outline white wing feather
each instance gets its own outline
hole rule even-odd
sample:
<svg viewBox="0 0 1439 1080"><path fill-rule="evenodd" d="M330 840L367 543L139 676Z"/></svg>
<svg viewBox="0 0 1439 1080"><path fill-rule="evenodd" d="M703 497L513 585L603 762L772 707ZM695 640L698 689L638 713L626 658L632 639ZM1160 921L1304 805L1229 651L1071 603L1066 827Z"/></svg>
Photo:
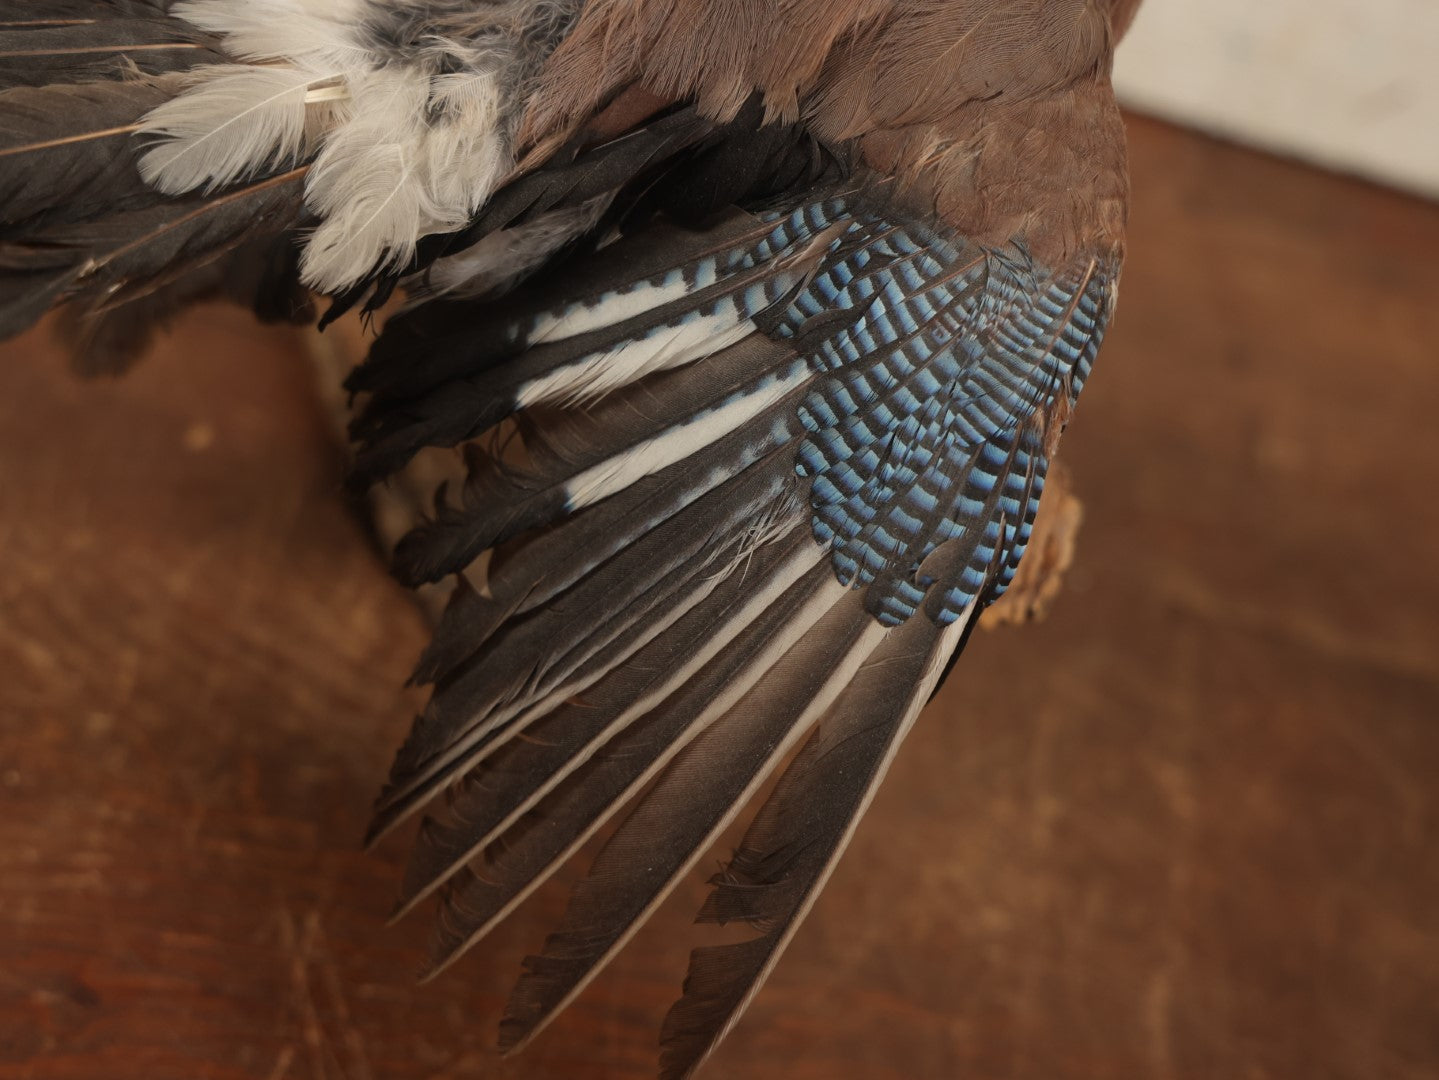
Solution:
<svg viewBox="0 0 1439 1080"><path fill-rule="evenodd" d="M518 113L517 91L543 54L532 39L536 27L551 46L558 39L571 5L562 0L518 0L459 14L440 9L428 31L387 38L430 7L401 0L182 0L169 13L221 37L224 51L244 62L195 71L195 86L146 116L140 131L157 142L144 151L140 166L146 181L168 194L219 188L270 169L286 167L319 149L307 179L306 203L322 220L309 239L301 264L304 283L324 292L340 292L378 267L401 267L410 259L421 236L460 229L514 167L509 137Z"/></svg>
<svg viewBox="0 0 1439 1080"><path fill-rule="evenodd" d="M315 76L287 67L238 65L207 66L196 73L202 81L196 87L156 108L145 117L140 132L164 138L142 154L138 165L145 181L165 193L178 194L198 188L211 190L273 168L286 168L299 159L306 144L306 96Z"/></svg>

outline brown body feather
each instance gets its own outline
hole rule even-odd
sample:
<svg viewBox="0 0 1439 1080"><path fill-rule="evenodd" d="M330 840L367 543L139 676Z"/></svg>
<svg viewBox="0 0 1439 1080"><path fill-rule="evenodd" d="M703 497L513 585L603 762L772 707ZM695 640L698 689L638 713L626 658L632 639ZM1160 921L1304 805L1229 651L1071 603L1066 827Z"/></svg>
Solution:
<svg viewBox="0 0 1439 1080"><path fill-rule="evenodd" d="M1000 245L1020 236L1040 260L1058 266L1080 252L1116 252L1121 244L1127 191L1121 121L1107 82L1113 47L1138 0L927 0L590 0L575 28L547 63L521 130L522 143L544 143L582 127L612 99L636 87L661 100L696 100L703 115L729 120L756 91L772 119L801 120L825 141L857 144L862 162L881 175L896 177L907 201L930 210L957 231L980 242Z"/></svg>

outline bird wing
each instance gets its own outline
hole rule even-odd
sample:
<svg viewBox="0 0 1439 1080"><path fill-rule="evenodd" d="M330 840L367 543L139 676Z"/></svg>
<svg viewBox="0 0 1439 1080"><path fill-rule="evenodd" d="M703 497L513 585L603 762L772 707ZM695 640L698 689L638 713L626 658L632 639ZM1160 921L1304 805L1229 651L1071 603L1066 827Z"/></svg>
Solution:
<svg viewBox="0 0 1439 1080"><path fill-rule="evenodd" d="M0 91L0 191L10 192L0 264L19 289L0 309L10 331L62 298L93 322L140 303L144 323L195 293L205 267L275 298L305 285L331 297L330 315L409 293L347 385L357 397L355 483L378 483L423 454L462 448L468 475L396 549L395 570L405 583L458 582L414 678L434 687L377 800L372 841L423 812L396 913L439 896L433 972L481 939L603 827L613 825L558 928L526 965L501 1027L504 1046L520 1047L581 992L773 775L781 774L699 916L751 924L751 939L699 948L664 1030L664 1076L689 1076L749 1002L824 884L904 736L985 608L1005 591L1026 548L1051 462L1115 303L1125 197L1122 133L1107 82L1112 3L1069 0L975 2L688 0L511 0L498 4L191 0L177 5L43 0L44 23L5 33L43 35L75 20L159 54L179 35L198 59L106 83L65 79Z"/></svg>
<svg viewBox="0 0 1439 1080"><path fill-rule="evenodd" d="M696 952L685 997L667 1025L667 1075L684 1076L748 1000L832 867L898 743L981 609L1003 593L1027 544L1054 437L1086 378L1112 302L1115 264L1092 258L1049 271L1018 248L988 250L899 213L879 190L842 184L693 230L646 227L574 260L571 270L589 289L519 289L503 303L433 302L392 320L351 385L370 399L358 422L361 473L384 476L426 446L471 445L467 482L397 548L396 572L411 583L439 580L490 559L457 593L417 674L435 690L398 757L375 814L376 838L449 789L449 798L421 827L401 893L401 911L440 891L436 969L476 942L616 813L643 793L576 889L564 925L529 962L504 1023L504 1043L520 1045L569 1001L632 934L779 764L814 729L723 876L705 918L745 918L764 930L755 941ZM645 262L661 245L661 270Z"/></svg>

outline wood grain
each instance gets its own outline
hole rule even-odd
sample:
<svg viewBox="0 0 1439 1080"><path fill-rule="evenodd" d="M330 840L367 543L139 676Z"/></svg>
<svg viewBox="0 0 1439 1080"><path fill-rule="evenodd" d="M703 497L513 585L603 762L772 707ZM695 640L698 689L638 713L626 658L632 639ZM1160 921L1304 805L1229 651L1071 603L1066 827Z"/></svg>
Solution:
<svg viewBox="0 0 1439 1080"><path fill-rule="evenodd" d="M713 1061L711 1080L1427 1079L1439 1073L1439 527L1434 301L1439 292L1439 212L1434 207L1135 120L1132 249L1118 322L1068 438L1067 457L1087 509L1075 567L1046 624L982 635L913 736L843 865L757 1005ZM544 892L494 941L427 987L413 986L424 919L383 927L402 851L358 851L367 808L417 700L398 689L424 635L416 609L386 577L339 495L336 463L297 340L218 308L189 317L138 371L120 382L76 383L41 333L4 347L0 383L0 1077L30 1080L371 1080L650 1077L659 1022L682 974L698 880L522 1059L501 1062L490 1049L504 994L564 896Z"/></svg>

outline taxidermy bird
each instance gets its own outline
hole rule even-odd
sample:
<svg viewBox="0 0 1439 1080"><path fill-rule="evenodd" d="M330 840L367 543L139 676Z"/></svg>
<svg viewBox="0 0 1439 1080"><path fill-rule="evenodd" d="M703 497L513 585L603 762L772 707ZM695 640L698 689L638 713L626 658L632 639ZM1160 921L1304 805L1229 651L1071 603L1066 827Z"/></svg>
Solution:
<svg viewBox="0 0 1439 1080"><path fill-rule="evenodd" d="M662 1075L690 1076L756 993L825 883L902 740L985 609L1006 591L1027 548L1048 470L1114 307L1128 194L1122 128L1109 83L1111 54L1138 0L3 0L0 20L0 333L15 334L57 304L83 367L121 369L156 322L198 297L224 292L274 319L376 312L382 331L345 386L354 397L355 486L391 482L429 448L462 448L466 475L396 547L395 572L404 583L458 582L414 679L434 687L377 800L371 840L422 814L398 910L439 897L432 971L474 946L602 827L612 830L573 892L565 920L526 964L501 1025L504 1048L522 1046L584 988L774 774L781 775L714 884L699 921L750 923L747 940L699 948L662 1032Z"/></svg>

